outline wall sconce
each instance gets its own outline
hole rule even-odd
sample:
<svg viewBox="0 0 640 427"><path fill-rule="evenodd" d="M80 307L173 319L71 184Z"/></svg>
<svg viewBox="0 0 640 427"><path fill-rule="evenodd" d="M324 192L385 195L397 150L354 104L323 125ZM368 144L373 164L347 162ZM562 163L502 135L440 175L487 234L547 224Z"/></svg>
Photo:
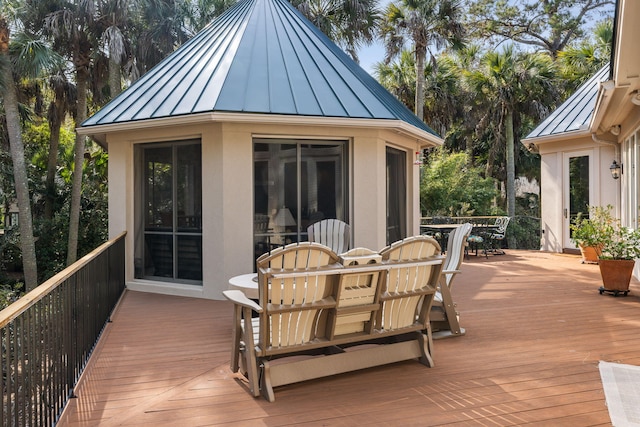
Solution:
<svg viewBox="0 0 640 427"><path fill-rule="evenodd" d="M414 165L422 165L423 163L422 159L422 155L421 151L416 151L415 154L415 158Z"/></svg>
<svg viewBox="0 0 640 427"><path fill-rule="evenodd" d="M613 178L615 180L619 179L622 171L622 165L618 164L616 160L614 160L610 167L610 171Z"/></svg>
<svg viewBox="0 0 640 427"><path fill-rule="evenodd" d="M636 105L640 106L640 91L636 90L631 93L631 102Z"/></svg>
<svg viewBox="0 0 640 427"><path fill-rule="evenodd" d="M610 133L614 135L614 136L618 136L620 134L621 130L621 126L619 125L615 125L610 127Z"/></svg>

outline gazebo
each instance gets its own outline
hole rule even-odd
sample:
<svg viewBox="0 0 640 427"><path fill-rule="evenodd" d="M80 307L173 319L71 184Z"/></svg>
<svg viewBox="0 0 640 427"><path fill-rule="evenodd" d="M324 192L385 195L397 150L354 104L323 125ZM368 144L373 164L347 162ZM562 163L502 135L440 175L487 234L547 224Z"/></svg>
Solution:
<svg viewBox="0 0 640 427"><path fill-rule="evenodd" d="M323 218L338 218L351 224L351 245L379 249L396 240L419 233L420 212L418 151L442 143L442 139L372 78L285 0L243 0L218 18L81 125L79 132L97 139L109 151L109 233L114 236L126 230L127 263L126 279L129 289L219 299L231 276L254 271L256 256L279 245L307 240L307 226Z"/></svg>

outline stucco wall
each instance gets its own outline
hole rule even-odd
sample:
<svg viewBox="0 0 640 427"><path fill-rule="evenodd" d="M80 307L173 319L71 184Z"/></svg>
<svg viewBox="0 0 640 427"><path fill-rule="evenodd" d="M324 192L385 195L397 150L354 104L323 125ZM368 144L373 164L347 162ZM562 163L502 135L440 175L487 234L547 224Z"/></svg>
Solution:
<svg viewBox="0 0 640 427"><path fill-rule="evenodd" d="M566 205L568 186L567 180L568 172L565 166L567 156L588 154L591 158L592 173L590 179L590 204L604 206L611 204L618 212L620 204L618 193L620 182L612 179L609 169L615 155L614 147L610 145L598 144L589 136L584 135L580 137L540 145L541 165L541 213L542 229L541 250L560 252L567 248L574 248L574 244L569 239L565 232L564 211Z"/></svg>
<svg viewBox="0 0 640 427"><path fill-rule="evenodd" d="M390 144L397 148L406 148L408 177L407 212L408 235L419 234L419 168L413 165L416 142L400 133L377 129L364 129L340 127L282 126L236 123L206 123L198 125L162 127L107 134L109 154L109 230L112 237L127 229L127 255L126 278L128 288L137 290L214 299L221 299L230 277L253 271L253 137L310 138L335 138L349 141L349 206L353 245L368 247L376 250L384 247L386 239L386 146ZM198 286L134 279L134 249L134 144L181 140L199 137L202 142L203 172L203 287Z"/></svg>

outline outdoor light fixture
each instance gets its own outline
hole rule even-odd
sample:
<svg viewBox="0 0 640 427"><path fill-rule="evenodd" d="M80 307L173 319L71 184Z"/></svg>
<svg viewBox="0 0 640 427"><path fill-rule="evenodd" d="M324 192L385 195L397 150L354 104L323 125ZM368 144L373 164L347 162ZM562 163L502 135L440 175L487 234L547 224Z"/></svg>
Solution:
<svg viewBox="0 0 640 427"><path fill-rule="evenodd" d="M613 178L615 180L619 179L621 174L622 166L618 164L616 160L614 160L610 167L610 171Z"/></svg>
<svg viewBox="0 0 640 427"><path fill-rule="evenodd" d="M610 133L616 136L617 136L620 134L621 130L621 126L619 125L615 125L610 127Z"/></svg>

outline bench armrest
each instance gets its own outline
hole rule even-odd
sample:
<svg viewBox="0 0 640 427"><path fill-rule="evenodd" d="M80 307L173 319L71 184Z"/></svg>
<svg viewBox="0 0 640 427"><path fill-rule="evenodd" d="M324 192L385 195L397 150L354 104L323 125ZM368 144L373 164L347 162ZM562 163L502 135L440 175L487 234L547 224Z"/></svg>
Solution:
<svg viewBox="0 0 640 427"><path fill-rule="evenodd" d="M228 291L223 291L223 295L229 300L236 304L244 307L249 308L261 314L263 310L261 306L256 303L252 300L246 297L242 291L238 290L226 290Z"/></svg>

